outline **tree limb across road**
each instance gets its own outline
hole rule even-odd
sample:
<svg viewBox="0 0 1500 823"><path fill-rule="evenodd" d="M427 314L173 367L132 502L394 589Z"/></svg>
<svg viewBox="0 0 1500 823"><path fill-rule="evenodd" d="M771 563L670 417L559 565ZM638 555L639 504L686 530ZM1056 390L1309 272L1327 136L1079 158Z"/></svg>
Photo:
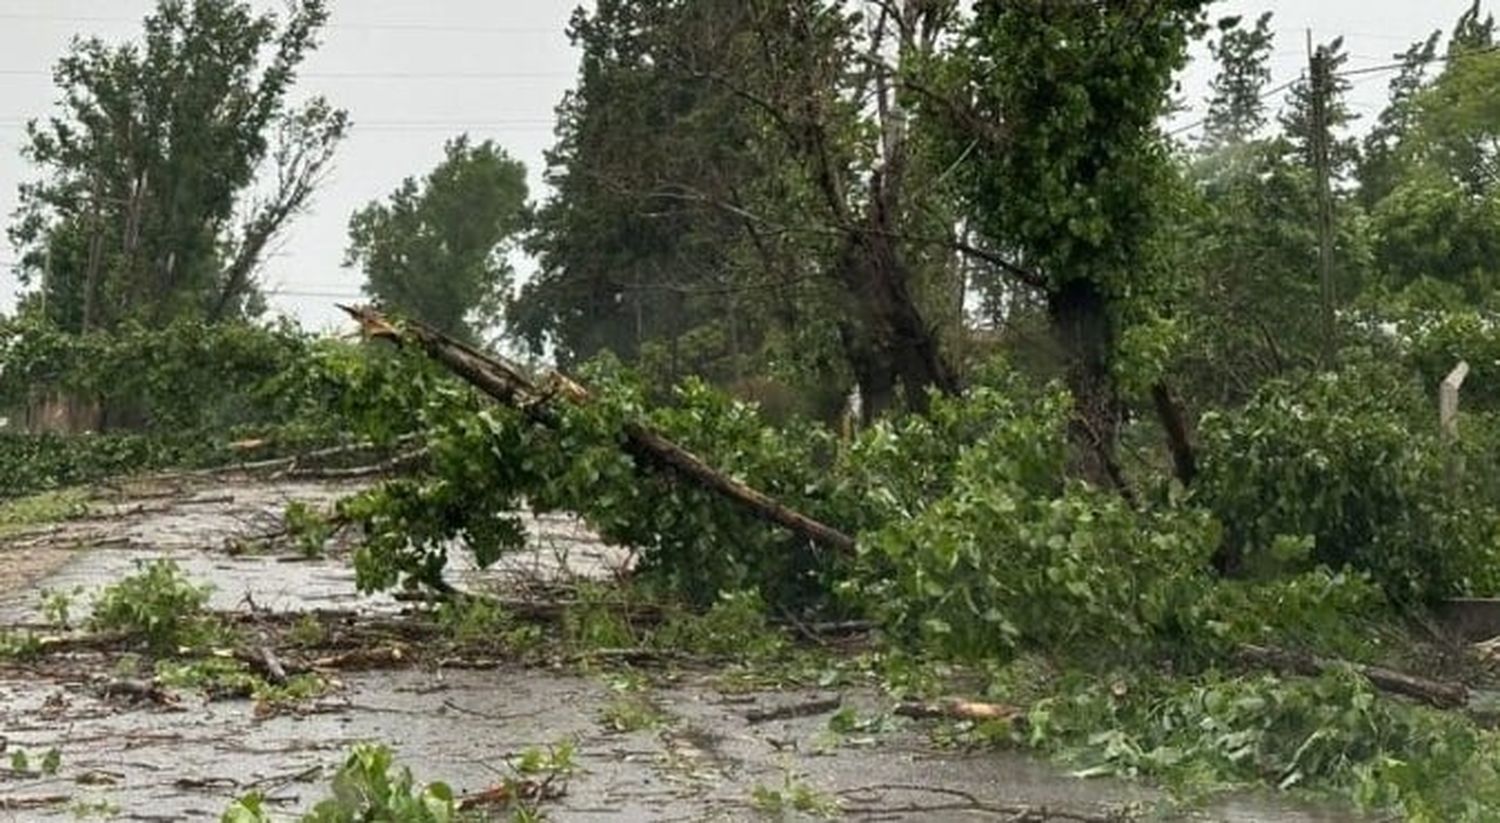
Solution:
<svg viewBox="0 0 1500 823"><path fill-rule="evenodd" d="M549 426L557 424L552 399L561 396L579 405L590 401L588 390L558 373L539 384L522 367L498 355L482 352L418 322L402 321L398 326L373 307L340 307L360 324L366 336L416 347L495 400L518 409L534 421ZM659 466L730 501L758 519L786 529L816 545L847 555L854 553L855 541L850 535L792 509L744 483L716 470L698 455L639 423L627 423L623 430L627 449L645 464Z"/></svg>

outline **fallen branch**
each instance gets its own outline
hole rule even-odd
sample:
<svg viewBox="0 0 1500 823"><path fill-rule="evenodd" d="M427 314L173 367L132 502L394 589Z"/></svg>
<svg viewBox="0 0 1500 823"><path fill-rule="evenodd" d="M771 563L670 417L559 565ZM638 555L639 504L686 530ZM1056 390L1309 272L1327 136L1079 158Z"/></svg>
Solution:
<svg viewBox="0 0 1500 823"><path fill-rule="evenodd" d="M394 474L417 465L428 457L428 449L419 448L398 455L390 459L373 464L341 468L332 468L316 467L302 468L295 465L277 476L292 479L347 480L383 475Z"/></svg>
<svg viewBox="0 0 1500 823"><path fill-rule="evenodd" d="M310 668L327 670L338 669L371 669L386 668L405 665L409 662L407 653L399 647L384 647L373 649L357 649L344 653L318 659L310 663Z"/></svg>
<svg viewBox="0 0 1500 823"><path fill-rule="evenodd" d="M398 328L372 307L339 307L360 323L367 336L415 346L484 393L525 413L533 422L552 427L558 423L551 401L559 395L579 404L589 401L587 390L556 372L541 387L517 365L495 355L482 353L427 326L409 321ZM623 428L627 449L648 464L656 464L735 503L759 519L784 528L812 542L844 554L852 554L856 546L852 536L791 509L755 489L716 470L692 452L640 424L630 423Z"/></svg>
<svg viewBox="0 0 1500 823"><path fill-rule="evenodd" d="M32 810L67 804L71 802L73 798L67 795L40 795L37 796L0 797L0 811L15 811Z"/></svg>
<svg viewBox="0 0 1500 823"><path fill-rule="evenodd" d="M969 701L958 699L949 699L935 702L925 702L913 701L900 703L894 710L894 714L904 717L922 719L938 718L981 722L997 720L1016 720L1024 715L1024 711L1018 707L1007 705Z"/></svg>
<svg viewBox="0 0 1500 823"><path fill-rule="evenodd" d="M841 790L835 793L841 800L856 799L864 802L856 804L842 802L839 808L844 815L889 817L893 815L930 817L942 812L966 812L972 815L984 814L1014 821L1068 821L1074 823L1127 823L1137 818L1130 808L1092 812L1065 808L1060 806L995 803L986 802L970 792L943 786L909 784L882 784ZM930 794L953 799L929 803L893 803L891 794Z"/></svg>
<svg viewBox="0 0 1500 823"><path fill-rule="evenodd" d="M80 652L100 652L113 650L136 640L135 636L125 632L105 632L101 633L87 633L41 637L35 638L35 648L40 654L64 654Z"/></svg>
<svg viewBox="0 0 1500 823"><path fill-rule="evenodd" d="M1464 684L1431 680L1382 667L1329 658L1324 658L1280 649L1250 645L1240 646L1239 657L1247 662L1282 671L1287 671L1314 677L1335 670L1349 668L1366 678L1372 685L1381 690L1414 698L1439 708L1461 708L1468 704L1469 690Z"/></svg>
<svg viewBox="0 0 1500 823"><path fill-rule="evenodd" d="M288 669L269 646L264 646L251 650L235 650L232 657L248 666L269 683L276 686L285 686L288 681Z"/></svg>
<svg viewBox="0 0 1500 823"><path fill-rule="evenodd" d="M503 808L517 802L533 804L562 798L566 793L565 787L554 785L554 776L549 776L544 780L523 779L505 782L486 790L459 798L457 807L462 811L470 811L482 808Z"/></svg>
<svg viewBox="0 0 1500 823"><path fill-rule="evenodd" d="M766 709L751 710L744 715L750 724L758 724L778 720L801 718L836 711L842 706L842 699L837 696L796 703L787 704Z"/></svg>
<svg viewBox="0 0 1500 823"><path fill-rule="evenodd" d="M163 481L184 478L213 478L236 474L283 473L299 470L309 470L337 459L381 450L384 446L371 442L358 443L327 447L289 456L253 461L244 461L199 469L162 472L143 476L138 479L150 481ZM396 439L395 446L407 445L415 439L411 434ZM232 447L236 451L247 450Z"/></svg>
<svg viewBox="0 0 1500 823"><path fill-rule="evenodd" d="M99 693L102 698L126 697L134 701L144 701L167 707L179 707L181 701L177 696L164 688L154 680L144 680L121 678L106 681L99 686Z"/></svg>

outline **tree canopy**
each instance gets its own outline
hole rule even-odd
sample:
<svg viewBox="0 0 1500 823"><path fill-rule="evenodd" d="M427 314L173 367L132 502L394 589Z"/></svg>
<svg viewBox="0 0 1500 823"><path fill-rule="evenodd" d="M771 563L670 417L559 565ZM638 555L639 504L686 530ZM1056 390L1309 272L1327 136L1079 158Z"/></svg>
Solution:
<svg viewBox="0 0 1500 823"><path fill-rule="evenodd" d="M183 317L224 318L254 313L259 305L254 275L272 241L308 203L348 127L347 115L319 97L293 108L287 99L300 66L315 47L329 12L322 0L296 0L283 16L258 13L241 0L163 0L145 20L143 41L114 45L96 37L76 41L54 71L62 96L55 115L29 124L24 155L43 175L22 188L19 218L10 228L11 241L20 249L22 282L35 286L27 305L72 331L112 327L129 317L156 324ZM258 173L275 178L269 195L252 195Z"/></svg>
<svg viewBox="0 0 1500 823"><path fill-rule="evenodd" d="M491 141L473 144L464 136L447 142L444 160L421 181L409 177L382 203L373 203L351 216L347 265L359 267L366 275L365 291L372 297L430 325L461 338L474 340L497 319L514 273L507 256L527 219L526 168Z"/></svg>

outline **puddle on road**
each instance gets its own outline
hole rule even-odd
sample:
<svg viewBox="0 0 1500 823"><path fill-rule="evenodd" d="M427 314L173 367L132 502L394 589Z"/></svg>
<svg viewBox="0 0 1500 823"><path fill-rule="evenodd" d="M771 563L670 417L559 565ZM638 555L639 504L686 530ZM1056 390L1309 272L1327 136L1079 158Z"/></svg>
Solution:
<svg viewBox="0 0 1500 823"><path fill-rule="evenodd" d="M743 694L730 699L707 684L672 686L652 693L671 718L664 727L623 734L606 733L599 716L617 697L601 679L542 669L440 670L409 669L344 675L344 689L293 712L259 717L250 701L192 702L180 711L105 703L85 676L48 679L23 668L0 666L0 741L36 755L58 747L63 765L53 778L0 777L0 799L67 795L68 804L0 814L0 821L64 820L93 804L110 804L124 820L215 820L231 800L252 790L267 794L278 814L293 815L325 796L329 778L352 743L375 740L392 746L420 780L444 780L461 793L481 792L510 775L505 759L529 747L576 740L579 771L568 780L566 796L545 806L551 820L756 820L750 801L754 787L782 788L791 779L841 801L846 820L1010 820L1004 809L1045 807L1093 814L1129 806L1159 820L1162 796L1139 783L1070 779L1056 768L1016 754L943 752L930 746L920 726L897 727L866 746L829 745L828 714L752 725ZM392 612L400 605L387 597L356 597L352 572L338 556L294 563L277 556L230 556L225 543L277 529L281 509L293 499L323 506L351 489L312 484L261 484L199 489L180 505L157 505L122 517L71 522L49 534L63 562L31 585L0 592L0 623L34 622L40 588L93 590L131 571L137 561L170 556L195 580L215 586L212 608L290 611L329 609ZM544 517L528 521L537 547L495 572L468 572L467 584L495 587L577 568L601 577L622 562L622 552L601 545L568 518ZM1192 817L1201 820L1331 823L1355 818L1296 809L1273 801L1233 799ZM811 699L812 692L783 691L751 696L764 705ZM851 693L844 700L873 714L882 708L876 695ZM0 580L15 555L0 540Z"/></svg>

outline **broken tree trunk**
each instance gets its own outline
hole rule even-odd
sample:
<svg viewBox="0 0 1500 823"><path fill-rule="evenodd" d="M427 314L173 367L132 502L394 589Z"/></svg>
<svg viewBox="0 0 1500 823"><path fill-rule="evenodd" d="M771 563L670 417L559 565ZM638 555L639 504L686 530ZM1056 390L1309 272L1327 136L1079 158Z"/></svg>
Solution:
<svg viewBox="0 0 1500 823"><path fill-rule="evenodd" d="M540 386L520 367L496 355L481 352L420 323L407 321L398 328L374 308L339 306L362 325L365 335L389 340L400 345L413 345L489 396L518 409L538 423L551 426L557 422L550 402L558 395L578 404L590 399L587 390L558 373ZM624 428L627 447L635 454L725 498L762 520L786 529L818 545L846 554L853 553L855 541L843 532L789 508L757 490L712 468L701 458L662 435L633 422Z"/></svg>

